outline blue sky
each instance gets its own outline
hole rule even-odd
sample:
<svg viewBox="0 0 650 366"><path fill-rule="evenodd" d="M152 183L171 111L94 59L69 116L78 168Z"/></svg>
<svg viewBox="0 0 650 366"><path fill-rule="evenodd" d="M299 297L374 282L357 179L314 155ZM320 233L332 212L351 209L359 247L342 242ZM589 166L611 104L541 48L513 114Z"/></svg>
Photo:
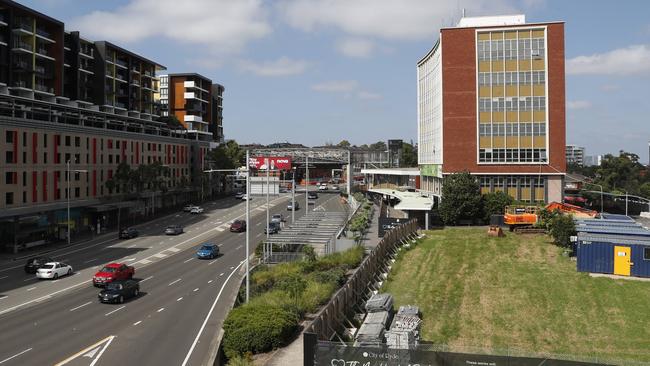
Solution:
<svg viewBox="0 0 650 366"><path fill-rule="evenodd" d="M167 66L169 72L198 72L225 86L224 107L224 128L227 139L234 139L241 143L266 143L287 141L315 145L346 139L357 145L394 138L416 141L416 63L436 41L439 27L456 23L464 7L468 16L525 13L528 22L565 20L567 71L567 142L586 147L588 156L623 150L639 153L642 162L647 162L650 136L650 25L650 1L476 0L472 1L392 0L115 0L31 0L19 2L65 22L67 30L80 30L87 39L108 40Z"/></svg>

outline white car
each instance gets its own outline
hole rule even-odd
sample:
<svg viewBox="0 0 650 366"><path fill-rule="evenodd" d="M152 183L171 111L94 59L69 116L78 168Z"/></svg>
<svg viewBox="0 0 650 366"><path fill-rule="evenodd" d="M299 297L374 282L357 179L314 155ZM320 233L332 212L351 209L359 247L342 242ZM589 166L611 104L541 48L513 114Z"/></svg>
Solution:
<svg viewBox="0 0 650 366"><path fill-rule="evenodd" d="M42 279L57 279L62 276L69 275L73 274L73 270L71 266L67 264L59 262L48 262L37 270L36 274L37 278Z"/></svg>
<svg viewBox="0 0 650 366"><path fill-rule="evenodd" d="M323 185L318 186L318 190L328 190L328 189L327 185L323 184Z"/></svg>
<svg viewBox="0 0 650 366"><path fill-rule="evenodd" d="M184 213L185 212L190 212L195 206L191 204L187 205L183 208Z"/></svg>
<svg viewBox="0 0 650 366"><path fill-rule="evenodd" d="M204 209L200 207L196 206L194 207L190 210L191 215L192 214L196 214L203 213Z"/></svg>
<svg viewBox="0 0 650 366"><path fill-rule="evenodd" d="M248 194L244 194L241 198L241 200L245 201L248 200L252 200L252 197L248 197L250 196Z"/></svg>

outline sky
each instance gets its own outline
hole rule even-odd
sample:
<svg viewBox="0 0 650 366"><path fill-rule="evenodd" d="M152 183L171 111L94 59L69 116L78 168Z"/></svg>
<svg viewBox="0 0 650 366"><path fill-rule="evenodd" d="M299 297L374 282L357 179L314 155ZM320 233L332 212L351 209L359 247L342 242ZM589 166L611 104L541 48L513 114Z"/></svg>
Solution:
<svg viewBox="0 0 650 366"><path fill-rule="evenodd" d="M345 140L357 145L390 139L417 140L417 115L416 62L431 49L438 37L439 28L455 25L465 8L467 16L525 14L527 22L565 21L566 91L566 143L586 147L586 155L613 153L623 150L638 154L643 162L648 162L648 144L650 140L650 17L650 1L530 0L477 0L467 1L399 0L19 0L23 4L64 22L68 31L79 30L85 39L107 40L166 66L168 72L197 72L225 86L224 103L224 137L243 143L293 142L313 146Z"/></svg>

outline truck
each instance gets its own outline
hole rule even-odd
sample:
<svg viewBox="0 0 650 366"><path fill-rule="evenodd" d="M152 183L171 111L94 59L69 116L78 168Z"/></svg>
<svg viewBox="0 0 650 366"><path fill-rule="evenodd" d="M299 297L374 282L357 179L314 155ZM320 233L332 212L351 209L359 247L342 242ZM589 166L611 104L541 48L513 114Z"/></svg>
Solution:
<svg viewBox="0 0 650 366"><path fill-rule="evenodd" d="M135 268L122 263L111 263L106 265L94 275L92 280L95 287L102 287L111 282L118 280L123 280L132 279L135 273Z"/></svg>

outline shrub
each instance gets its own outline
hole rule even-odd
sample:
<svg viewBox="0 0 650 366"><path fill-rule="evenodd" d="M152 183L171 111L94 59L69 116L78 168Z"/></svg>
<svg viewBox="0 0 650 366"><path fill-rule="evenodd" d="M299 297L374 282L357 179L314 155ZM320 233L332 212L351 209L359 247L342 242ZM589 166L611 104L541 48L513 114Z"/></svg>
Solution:
<svg viewBox="0 0 650 366"><path fill-rule="evenodd" d="M456 224L462 220L473 220L479 217L481 210L481 200L480 187L476 178L468 172L455 173L445 177L442 192L444 199L440 202L439 209L440 214L445 224Z"/></svg>
<svg viewBox="0 0 650 366"><path fill-rule="evenodd" d="M227 366L254 366L254 363L251 358L249 354L246 354L242 356L236 356L229 360Z"/></svg>
<svg viewBox="0 0 650 366"><path fill-rule="evenodd" d="M342 286L346 282L345 270L338 268L334 268L324 271L313 272L310 277L317 283L321 283L332 284L338 287Z"/></svg>
<svg viewBox="0 0 650 366"><path fill-rule="evenodd" d="M482 196L484 215L483 219L488 224L492 215L503 215L505 211L505 207L512 204L514 200L511 196L502 191L488 193Z"/></svg>
<svg viewBox="0 0 650 366"><path fill-rule="evenodd" d="M571 215L566 215L560 214L553 218L550 222L550 233L554 240L556 244L565 247L569 247L571 243L570 242L570 236L576 235L576 230L575 223Z"/></svg>
<svg viewBox="0 0 650 366"><path fill-rule="evenodd" d="M233 309L228 315L224 323L224 332L223 345L226 356L231 359L249 352L256 353L266 352L287 344L298 329L298 318L296 314L281 307L268 304L254 304L250 303Z"/></svg>

